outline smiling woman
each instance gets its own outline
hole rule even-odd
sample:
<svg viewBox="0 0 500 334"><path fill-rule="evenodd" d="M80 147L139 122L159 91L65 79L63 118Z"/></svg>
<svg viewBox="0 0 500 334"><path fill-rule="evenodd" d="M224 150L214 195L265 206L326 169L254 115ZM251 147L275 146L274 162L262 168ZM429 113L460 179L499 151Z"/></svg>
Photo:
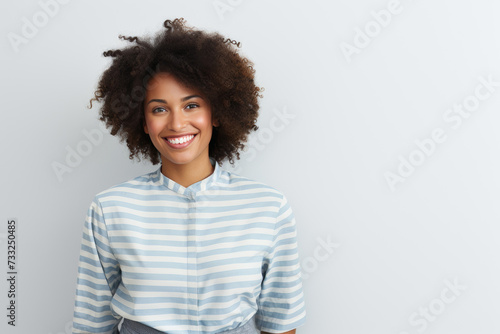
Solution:
<svg viewBox="0 0 500 334"><path fill-rule="evenodd" d="M95 100L104 99L100 119L112 128L111 135L120 135L130 149L130 158L142 154L154 164L161 162L160 168L111 187L98 193L91 202L83 228L73 321L73 333L142 333L206 333L210 334L295 333L295 329L305 323L306 316L294 214L285 195L273 187L226 170L220 166L223 160L238 157L249 132L256 129L259 87L255 86L253 64L238 54L233 42L215 33L211 34L186 27L182 19L164 22L165 30L152 42L130 37L125 39L139 44L133 47L104 53L116 57L101 78ZM124 319L119 332L119 321Z"/></svg>
<svg viewBox="0 0 500 334"><path fill-rule="evenodd" d="M153 144L160 153L162 162L162 173L185 187L190 185L212 174L213 168L209 161L209 144L212 137L212 126L218 126L218 122L213 120L210 106L208 101L199 95L203 94L186 87L170 73L159 73L150 80L145 100L144 113L145 117L144 130L150 137Z"/></svg>
<svg viewBox="0 0 500 334"><path fill-rule="evenodd" d="M237 47L240 43L224 37L217 33L210 33L187 27L182 19L168 20L163 23L166 29L158 33L154 38L119 37L138 44L121 50L109 50L103 55L114 57L113 62L100 78L99 86L90 102L105 100L100 112L100 120L106 123L106 127L111 127L111 134L120 136L127 143L131 159L142 155L155 164L160 162L161 155L147 134L138 127L145 119L144 100L160 81L152 78L161 73L169 73L185 88L204 96L205 102L209 104L214 118L218 120L220 125L213 134L210 143L210 155L220 164L226 159L233 165L235 156L239 160L239 151L244 149L247 136L253 131L258 130L257 121L259 107L258 100L263 89L255 85L253 63L238 53Z"/></svg>

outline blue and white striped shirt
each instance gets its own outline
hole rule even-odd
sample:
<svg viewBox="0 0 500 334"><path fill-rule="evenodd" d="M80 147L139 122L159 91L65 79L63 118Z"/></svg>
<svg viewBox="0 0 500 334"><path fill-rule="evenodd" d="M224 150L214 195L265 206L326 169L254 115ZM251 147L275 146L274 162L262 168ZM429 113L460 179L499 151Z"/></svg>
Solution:
<svg viewBox="0 0 500 334"><path fill-rule="evenodd" d="M285 196L275 188L228 171L222 168L210 157L215 169L210 176L185 188L161 173L161 168L104 190L95 196L88 211L83 230L77 279L73 324L73 333L118 333L118 324L123 317L134 320L169 334L219 333L241 326L256 314L257 329L271 333L281 333L297 328L305 323L306 315L294 214Z"/></svg>

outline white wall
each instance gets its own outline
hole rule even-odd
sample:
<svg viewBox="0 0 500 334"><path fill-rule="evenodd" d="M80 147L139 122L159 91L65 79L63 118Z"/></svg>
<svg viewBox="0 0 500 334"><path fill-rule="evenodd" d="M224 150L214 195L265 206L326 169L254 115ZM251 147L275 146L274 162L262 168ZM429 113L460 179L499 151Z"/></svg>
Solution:
<svg viewBox="0 0 500 334"><path fill-rule="evenodd" d="M17 327L7 326L7 279L0 284L2 312L0 328L1 333L70 333L82 227L86 211L95 193L158 167L129 160L127 147L107 132L60 182L53 169L54 162L65 164L67 153L87 140L83 131L106 130L97 120L98 108L86 109L100 75L111 62L101 52L129 44L117 35L139 36L158 31L165 20L183 16L191 26L219 32L242 43L241 52L256 63L258 85L265 87L259 123L261 130L234 170L282 190L288 197L296 216L307 309L307 324L296 331L302 334L321 333L392 333L499 333L500 261L499 223L500 151L500 37L499 3L489 0L283 1L246 0L194 1L64 1L44 25L15 48L9 39L15 34L23 38L23 26L43 18L43 4L56 0L3 2L0 9L2 110L0 123L1 163L1 264L7 277L7 218L18 219L17 280ZM221 3L231 7L224 12L216 12ZM462 116L456 111L464 104ZM387 181L390 172L394 184Z"/></svg>

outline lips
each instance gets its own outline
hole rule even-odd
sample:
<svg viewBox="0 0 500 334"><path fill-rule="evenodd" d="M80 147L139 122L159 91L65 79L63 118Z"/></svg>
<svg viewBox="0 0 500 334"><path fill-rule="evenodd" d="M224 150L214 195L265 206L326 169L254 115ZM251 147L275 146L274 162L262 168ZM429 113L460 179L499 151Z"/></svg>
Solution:
<svg viewBox="0 0 500 334"><path fill-rule="evenodd" d="M193 134L189 135L185 135L172 137L163 137L163 138L168 145L173 148L183 148L189 145L194 139L197 135L198 134ZM189 140L182 142L171 142L172 139L184 140L189 139Z"/></svg>
<svg viewBox="0 0 500 334"><path fill-rule="evenodd" d="M183 135L185 136L171 137L166 137L165 139L174 144L181 144L185 142L187 142L193 139L194 137L194 135Z"/></svg>
<svg viewBox="0 0 500 334"><path fill-rule="evenodd" d="M175 136L168 136L163 138L166 138L170 139L183 137L185 136L196 135L196 133L187 133L183 134Z"/></svg>

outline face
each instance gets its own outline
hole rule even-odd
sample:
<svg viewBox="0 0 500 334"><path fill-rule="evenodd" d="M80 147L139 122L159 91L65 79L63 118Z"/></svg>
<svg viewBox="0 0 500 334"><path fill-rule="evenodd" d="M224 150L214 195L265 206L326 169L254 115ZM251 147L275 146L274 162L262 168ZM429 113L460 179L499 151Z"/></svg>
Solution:
<svg viewBox="0 0 500 334"><path fill-rule="evenodd" d="M212 126L218 126L217 122L213 121L209 102L199 91L187 88L169 73L160 72L149 80L144 103L145 122L144 130L150 137L153 144L160 153L163 165L175 164L179 165L192 163L201 165L209 161L208 147L212 134Z"/></svg>

